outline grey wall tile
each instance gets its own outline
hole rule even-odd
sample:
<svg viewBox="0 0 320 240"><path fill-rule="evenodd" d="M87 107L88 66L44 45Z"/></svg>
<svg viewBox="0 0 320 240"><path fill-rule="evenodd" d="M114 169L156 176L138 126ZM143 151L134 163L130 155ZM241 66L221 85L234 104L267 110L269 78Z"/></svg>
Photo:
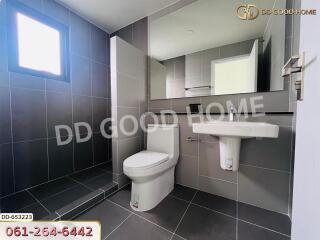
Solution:
<svg viewBox="0 0 320 240"><path fill-rule="evenodd" d="M4 27L6 24L6 1L1 1L0 4L0 27Z"/></svg>
<svg viewBox="0 0 320 240"><path fill-rule="evenodd" d="M105 138L99 133L95 133L94 135L93 133L93 146L94 146L93 150L94 154L94 163L95 165L100 164L104 162L108 161L108 155L109 147L108 149L109 141L109 140Z"/></svg>
<svg viewBox="0 0 320 240"><path fill-rule="evenodd" d="M19 191L29 187L43 183L48 181L48 170L47 147L47 140L39 140L41 141L23 142L13 144L14 154L14 164L16 191Z"/></svg>
<svg viewBox="0 0 320 240"><path fill-rule="evenodd" d="M14 88L16 89L12 89L12 116L13 138L14 141L29 140L43 138L47 138L46 131L46 115L45 94L44 92L29 90Z"/></svg>
<svg viewBox="0 0 320 240"><path fill-rule="evenodd" d="M73 98L73 123L77 123L82 122L88 123L92 129L92 98L90 97L80 96L74 95ZM87 129L83 128L80 128L80 133L83 134L87 133Z"/></svg>
<svg viewBox="0 0 320 240"><path fill-rule="evenodd" d="M289 173L282 172L246 166L241 165L239 171L239 201L273 211L288 214L289 190Z"/></svg>
<svg viewBox="0 0 320 240"><path fill-rule="evenodd" d="M93 60L98 62L100 63L107 64L107 47L106 40L108 35L107 34L107 33L100 29L94 26L91 26L91 56Z"/></svg>
<svg viewBox="0 0 320 240"><path fill-rule="evenodd" d="M12 144L10 143L8 144L1 144L0 147L0 160L1 158L0 165L0 197L5 196L10 194L14 192L14 169L12 151Z"/></svg>
<svg viewBox="0 0 320 240"><path fill-rule="evenodd" d="M7 45L7 39L6 28L1 26L0 27L0 53L1 51L0 60L0 85L9 85L9 79L8 64ZM3 0L1 3L3 7Z"/></svg>
<svg viewBox="0 0 320 240"><path fill-rule="evenodd" d="M42 0L17 0L20 2L26 5L31 8L32 8L41 12L43 11L43 7Z"/></svg>
<svg viewBox="0 0 320 240"><path fill-rule="evenodd" d="M257 113L258 112L288 112L289 108L289 92L287 91L279 91L277 92L253 93L249 94L239 94L238 97L239 97L237 109L242 109L242 112L244 112L243 107L242 108L240 107L246 105L249 112L254 112L255 109ZM258 105L262 104L262 106L261 107ZM251 102L253 103L255 104L251 104ZM256 106L255 108L253 107Z"/></svg>
<svg viewBox="0 0 320 240"><path fill-rule="evenodd" d="M289 113L287 114L280 114L282 115L276 114L268 114L256 116L250 115L249 114L248 118L241 117L240 119L241 121L258 122L267 122L267 123L279 125L284 126L291 126L293 125L292 121L293 119L293 115Z"/></svg>
<svg viewBox="0 0 320 240"><path fill-rule="evenodd" d="M71 174L74 170L73 165L74 164L73 159L73 141L67 144L63 145L58 145L57 143L57 139L55 138L51 138L53 139L48 139L48 145L49 167L49 179L51 180ZM66 141L68 137L61 137L62 141Z"/></svg>
<svg viewBox="0 0 320 240"><path fill-rule="evenodd" d="M48 137L56 137L55 126L60 125L66 125L72 129L73 129L72 120L72 99L70 94L61 93L49 92L48 92L46 96L47 98L47 119ZM65 137L68 133L66 131L64 132L61 131L60 134Z"/></svg>
<svg viewBox="0 0 320 240"><path fill-rule="evenodd" d="M42 0L43 4L43 13L53 18L67 26L69 26L69 10L59 4L55 1L49 0Z"/></svg>
<svg viewBox="0 0 320 240"><path fill-rule="evenodd" d="M116 118L117 124L118 136L115 138L121 139L130 138L140 136L142 135L142 132L139 126L140 114L139 108L134 108L118 107L117 110L117 120ZM128 116L132 117L137 120L136 121L130 118L128 118Z"/></svg>
<svg viewBox="0 0 320 240"><path fill-rule="evenodd" d="M109 89L110 85L107 83L110 81L108 72L109 70L106 66L106 65L93 62L91 64L91 68L92 88L92 96L108 98L110 97L109 93ZM90 83L90 80L86 80L89 81Z"/></svg>
<svg viewBox="0 0 320 240"><path fill-rule="evenodd" d="M258 140L254 138L252 139L243 139L241 144L240 155L240 163L245 164L256 166L273 169L281 170L290 172L291 150L292 131L291 127L280 127L279 137L275 139L260 139Z"/></svg>
<svg viewBox="0 0 320 240"><path fill-rule="evenodd" d="M185 155L180 155L177 166L176 167L176 183L180 184L197 189L198 187L198 157L194 157Z"/></svg>
<svg viewBox="0 0 320 240"><path fill-rule="evenodd" d="M237 173L235 172L222 170L220 166L220 154L219 143L217 142L201 142L199 145L199 175L204 176L220 179L232 182L237 182Z"/></svg>
<svg viewBox="0 0 320 240"><path fill-rule="evenodd" d="M70 48L71 52L81 56L88 57L90 57L91 53L90 54L91 33L91 28L89 23L75 14L71 12L70 13Z"/></svg>
<svg viewBox="0 0 320 240"><path fill-rule="evenodd" d="M237 185L234 183L224 181L217 179L210 178L202 176L199 176L199 190L207 192L216 195L224 197L229 199L236 200L237 200Z"/></svg>
<svg viewBox="0 0 320 240"><path fill-rule="evenodd" d="M46 79L46 91L62 92L65 93L71 93L71 80L70 78L67 82L65 81L57 81L53 79Z"/></svg>
<svg viewBox="0 0 320 240"><path fill-rule="evenodd" d="M153 100L148 102L148 106L149 110L151 109L155 111L153 112L160 112L160 110L170 110L171 108L171 100Z"/></svg>
<svg viewBox="0 0 320 240"><path fill-rule="evenodd" d="M193 127L190 127L186 124L179 124L180 138L180 154L185 155L193 156L197 157L198 155L198 143L197 141L191 142L187 141L187 138L190 137L197 139L198 139L198 134L193 133L192 128Z"/></svg>
<svg viewBox="0 0 320 240"><path fill-rule="evenodd" d="M98 98L92 98L93 119L93 124L92 126L93 132L97 133L100 132L100 127L103 120L109 117L109 113L108 110L110 102L108 99ZM105 130L107 133L107 127L109 126L106 126Z"/></svg>
<svg viewBox="0 0 320 240"><path fill-rule="evenodd" d="M1 115L0 122L0 144L4 143L8 143L11 142L12 137L11 128L11 120L10 101L10 91L9 87L5 86L0 86L0 117Z"/></svg>
<svg viewBox="0 0 320 240"><path fill-rule="evenodd" d="M191 104L200 103L200 98L183 98L179 99L172 99L172 110L178 113L186 113L187 111L187 106L188 108L190 103Z"/></svg>
<svg viewBox="0 0 320 240"><path fill-rule="evenodd" d="M250 40L246 41L239 43L227 45L220 48L220 57L223 58L234 57L232 56L247 54L251 52L254 40Z"/></svg>
<svg viewBox="0 0 320 240"><path fill-rule="evenodd" d="M238 104L238 95L223 95L221 96L215 96L201 97L201 102L203 106L203 110L204 112L217 113L227 113L230 106L237 106Z"/></svg>
<svg viewBox="0 0 320 240"><path fill-rule="evenodd" d="M45 80L42 78L37 77L30 75L23 74L12 72L10 72L10 77L11 87L13 87L28 88L38 90L45 90Z"/></svg>
<svg viewBox="0 0 320 240"><path fill-rule="evenodd" d="M75 55L72 55L71 60L71 74L72 90L74 94L84 95L89 96L91 96L91 89L92 85L91 80L91 64L89 60Z"/></svg>
<svg viewBox="0 0 320 240"><path fill-rule="evenodd" d="M141 50L146 54L148 54L148 18L146 17L132 24L132 44L137 48Z"/></svg>
<svg viewBox="0 0 320 240"><path fill-rule="evenodd" d="M139 98L136 93L139 93L140 89L139 83L139 79L133 78L125 74L119 73L117 73L117 104L118 106L127 107L134 107L138 108L140 103Z"/></svg>
<svg viewBox="0 0 320 240"><path fill-rule="evenodd" d="M125 41L131 44L132 44L133 40L133 25L131 25L133 24L129 25L117 31L115 34L116 35Z"/></svg>
<svg viewBox="0 0 320 240"><path fill-rule="evenodd" d="M118 172L116 173L123 173L123 161L127 158L131 156L140 151L140 137L135 137L133 138L125 139L118 141Z"/></svg>
<svg viewBox="0 0 320 240"><path fill-rule="evenodd" d="M93 139L92 138L86 142L78 143L75 138L74 141L74 167L76 171L82 170L93 166L94 165L93 156L93 142L92 144ZM83 138L87 135L84 135L80 137Z"/></svg>

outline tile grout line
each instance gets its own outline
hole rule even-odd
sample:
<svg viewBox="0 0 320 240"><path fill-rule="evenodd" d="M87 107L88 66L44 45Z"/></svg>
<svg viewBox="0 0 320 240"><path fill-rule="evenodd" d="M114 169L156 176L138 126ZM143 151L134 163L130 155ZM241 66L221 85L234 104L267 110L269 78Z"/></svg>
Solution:
<svg viewBox="0 0 320 240"><path fill-rule="evenodd" d="M187 203L190 203L191 199L190 201L177 197L173 195L170 195L169 193L168 197L171 197L176 199L179 200L183 201Z"/></svg>
<svg viewBox="0 0 320 240"><path fill-rule="evenodd" d="M45 93L44 91L45 99L45 110L46 126L46 147L47 163L48 164L47 168L48 174L47 172L48 182L50 179L50 165L49 148L49 138L48 121L48 98L46 89L47 87L47 79L45 79Z"/></svg>
<svg viewBox="0 0 320 240"><path fill-rule="evenodd" d="M239 219L237 220L254 226L260 228L276 233L290 238L292 236L276 231L269 228L265 227L249 222L246 221L241 219Z"/></svg>
<svg viewBox="0 0 320 240"><path fill-rule="evenodd" d="M103 199L99 200L99 201L95 203L91 206L85 209L79 213L73 216L72 219L78 218L79 217L89 210L96 206L100 204L104 201L106 200L104 199ZM80 205L76 207L82 206ZM75 207L73 210L76 209ZM83 202L86 203L88 202ZM69 213L68 211L67 213Z"/></svg>
<svg viewBox="0 0 320 240"><path fill-rule="evenodd" d="M79 204L65 212L65 214L63 215L61 215L61 217L71 212L81 206L89 202L97 197L101 194L105 195L103 194L105 193L101 190L99 191L102 191L96 194L96 195L89 199L88 199L85 201ZM56 212L64 208L64 207L61 208L56 210ZM103 198L101 201L98 202L100 202L104 200ZM80 200L78 199L74 201ZM70 204L72 204L71 202Z"/></svg>
<svg viewBox="0 0 320 240"><path fill-rule="evenodd" d="M11 113L10 125L11 141L12 141L11 146L11 150L13 166L12 172L13 174L13 187L14 193L12 193L13 195L16 191L16 187L15 170L15 162L14 151L13 134L13 122L12 103L12 97L11 80L11 73L9 72L9 87L10 105L10 115ZM7 35L6 33L6 39L5 39L7 42Z"/></svg>
<svg viewBox="0 0 320 240"><path fill-rule="evenodd" d="M226 214L222 212L220 212L216 210L211 209L207 207L194 203L191 203L191 205L193 205L209 211L212 212L225 216L231 218L235 220L237 220L237 218L233 216Z"/></svg>
<svg viewBox="0 0 320 240"><path fill-rule="evenodd" d="M37 199L29 190L25 190L41 205L50 215L52 213Z"/></svg>
<svg viewBox="0 0 320 240"><path fill-rule="evenodd" d="M87 189L87 190L94 191L94 189L93 189L78 181L69 176L67 176L67 178L74 181Z"/></svg>
<svg viewBox="0 0 320 240"><path fill-rule="evenodd" d="M113 200L105 199L108 201L112 203L126 211L131 213L137 217L138 217L152 224L153 225L154 225L172 234L174 234L173 232L153 222L148 219L147 219L140 215L136 213L135 212L128 209L115 202L111 201Z"/></svg>
<svg viewBox="0 0 320 240"><path fill-rule="evenodd" d="M93 34L93 30L91 26L90 28L90 40L89 44L90 58L90 75L91 93L90 101L91 103L91 129L93 129L94 120L93 113L93 97L92 99L93 93L93 71L92 52ZM95 161L94 144L94 135L92 130L91 144L92 148L92 166L95 166Z"/></svg>
<svg viewBox="0 0 320 240"><path fill-rule="evenodd" d="M73 75L74 69L70 66L72 66L72 53L70 53L69 59L69 70L70 84L71 102L71 111L72 129L72 134L75 135L74 132L74 126L73 128L74 122L74 103L73 86ZM77 171L76 170L75 165L75 144L74 137L73 135L72 146L72 154L73 172ZM70 17L71 19L70 11L68 11L68 16L69 22L70 24ZM71 35L69 39L69 45L71 42Z"/></svg>
<svg viewBox="0 0 320 240"><path fill-rule="evenodd" d="M192 202L197 194L198 192L197 190L194 194L193 198L192 198L187 207L179 222L174 231L173 234L170 239L171 240L173 239L173 237L178 229L187 212L192 203Z"/></svg>
<svg viewBox="0 0 320 240"><path fill-rule="evenodd" d="M124 222L126 222L126 220L130 218L133 214L134 213L130 213L129 216L128 216L114 229L106 236L107 237L103 239L105 240L114 232L122 225L123 225Z"/></svg>

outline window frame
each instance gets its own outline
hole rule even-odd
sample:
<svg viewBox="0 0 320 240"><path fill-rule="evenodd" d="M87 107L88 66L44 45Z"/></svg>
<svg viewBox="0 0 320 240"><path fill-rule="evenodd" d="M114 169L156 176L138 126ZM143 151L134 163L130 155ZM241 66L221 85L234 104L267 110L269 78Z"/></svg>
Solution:
<svg viewBox="0 0 320 240"><path fill-rule="evenodd" d="M7 23L8 49L8 63L9 71L25 74L34 75L32 76L40 77L62 81L66 82L70 82L70 70L69 57L69 28L63 24L58 22L58 21L47 16L15 0L9 0L7 6ZM60 32L60 53L61 75L56 75L45 71L41 71L23 67L19 65L18 52L18 48L17 17L17 13L20 13L50 27Z"/></svg>

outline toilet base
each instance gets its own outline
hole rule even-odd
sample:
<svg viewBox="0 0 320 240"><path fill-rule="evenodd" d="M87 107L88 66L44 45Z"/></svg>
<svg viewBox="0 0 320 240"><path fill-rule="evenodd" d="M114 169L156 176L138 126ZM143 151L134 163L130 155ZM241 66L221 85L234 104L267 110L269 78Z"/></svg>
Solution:
<svg viewBox="0 0 320 240"><path fill-rule="evenodd" d="M130 205L133 210L138 211L147 211L157 206L174 188L174 166L168 170L154 179L144 182L140 182L142 183L132 181L131 198Z"/></svg>

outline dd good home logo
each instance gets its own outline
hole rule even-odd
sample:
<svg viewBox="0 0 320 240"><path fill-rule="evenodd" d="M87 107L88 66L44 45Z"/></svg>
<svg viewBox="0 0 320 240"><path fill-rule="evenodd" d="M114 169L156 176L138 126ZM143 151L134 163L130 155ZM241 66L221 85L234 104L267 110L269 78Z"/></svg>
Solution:
<svg viewBox="0 0 320 240"><path fill-rule="evenodd" d="M259 15L259 10L255 5L251 4L242 4L244 5L240 5L237 9L237 15L240 19L245 20L252 20L256 19Z"/></svg>

